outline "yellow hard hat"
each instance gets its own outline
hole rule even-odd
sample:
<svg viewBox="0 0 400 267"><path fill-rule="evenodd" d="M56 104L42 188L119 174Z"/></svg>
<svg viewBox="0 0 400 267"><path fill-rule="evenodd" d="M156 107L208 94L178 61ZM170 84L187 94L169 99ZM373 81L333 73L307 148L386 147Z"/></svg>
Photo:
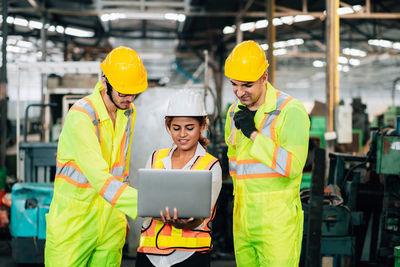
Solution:
<svg viewBox="0 0 400 267"><path fill-rule="evenodd" d="M146 90L148 85L147 80L147 73L142 61L137 53L133 50L127 47L120 46L114 49L108 54L106 58L101 64L101 68L108 81L114 89L118 92L122 94L137 94L142 92Z"/></svg>
<svg viewBox="0 0 400 267"><path fill-rule="evenodd" d="M265 53L262 47L257 43L251 40L249 41L245 41L235 46L234 48L225 62L225 74L228 78L240 81L244 81L253 82L259 79L269 66L268 62L266 58Z"/></svg>

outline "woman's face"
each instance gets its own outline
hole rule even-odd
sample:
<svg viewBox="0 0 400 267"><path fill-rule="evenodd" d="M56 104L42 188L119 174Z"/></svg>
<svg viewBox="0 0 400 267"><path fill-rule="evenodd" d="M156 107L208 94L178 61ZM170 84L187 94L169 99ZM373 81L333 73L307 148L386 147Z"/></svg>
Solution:
<svg viewBox="0 0 400 267"><path fill-rule="evenodd" d="M193 149L196 149L200 134L204 127L200 125L199 121L197 119L190 117L174 117L171 122L170 128L169 128L171 135L172 139L179 149L185 151Z"/></svg>

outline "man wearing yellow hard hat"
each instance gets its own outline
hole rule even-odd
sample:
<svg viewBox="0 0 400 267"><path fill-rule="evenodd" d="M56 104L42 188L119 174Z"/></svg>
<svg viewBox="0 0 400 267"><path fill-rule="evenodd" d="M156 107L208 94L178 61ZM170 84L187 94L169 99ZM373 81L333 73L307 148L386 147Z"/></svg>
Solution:
<svg viewBox="0 0 400 267"><path fill-rule="evenodd" d="M100 66L104 74L100 81L95 85L93 93L81 99L72 106L66 118L58 143L56 175L54 185L54 194L49 213L46 218L47 224L45 256L45 266L119 266L122 258L122 248L125 242L127 222L125 214L133 219L137 218L137 190L131 187L127 183L132 135L135 119L135 108L132 102L136 95L147 89L147 74L139 55L132 49L125 47L119 47L112 50Z"/></svg>
<svg viewBox="0 0 400 267"><path fill-rule="evenodd" d="M299 194L302 171L307 157L309 137L309 121L308 116L302 103L288 95L276 89L267 81L268 77L267 71L268 65L264 51L259 44L253 41L246 41L237 45L226 60L225 65L225 74L230 80L234 93L238 99L228 110L225 128L225 139L228 146L228 153L230 173L234 183L234 204L233 227L235 256L238 267L244 267L274 266L278 267L298 266L301 249L303 226L303 214Z"/></svg>

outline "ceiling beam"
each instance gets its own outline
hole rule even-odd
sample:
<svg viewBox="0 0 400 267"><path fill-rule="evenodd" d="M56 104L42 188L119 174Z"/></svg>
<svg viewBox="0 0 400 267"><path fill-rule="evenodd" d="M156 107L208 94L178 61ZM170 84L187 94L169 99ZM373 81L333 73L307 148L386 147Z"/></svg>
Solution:
<svg viewBox="0 0 400 267"><path fill-rule="evenodd" d="M145 13L154 14L164 14L167 12L171 12L171 10L167 10L164 12L159 11L155 12L149 12L131 11L124 9L105 9L100 12L93 9L88 11L74 10L70 10L54 9L52 8L45 11L49 14L67 15L74 16L98 16L104 14L111 13L115 13L136 14L140 12L141 14ZM375 12L373 13L363 13L359 12L359 13L340 15L340 18L347 19L400 19L400 12L386 13ZM235 17L239 16L243 12L191 12L181 13L188 17ZM281 11L275 12L275 17L289 16L302 15L310 15L316 18L324 18L326 15L322 12L305 12L294 10L291 11ZM253 11L251 12L246 12L242 17L251 18L265 18L265 12L261 11ZM34 12L37 10L30 8L9 8L9 13L15 13Z"/></svg>

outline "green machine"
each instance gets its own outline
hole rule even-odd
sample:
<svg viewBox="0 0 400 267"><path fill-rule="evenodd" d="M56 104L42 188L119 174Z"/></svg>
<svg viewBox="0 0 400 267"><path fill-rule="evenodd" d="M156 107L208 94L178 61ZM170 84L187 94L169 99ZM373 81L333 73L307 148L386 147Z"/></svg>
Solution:
<svg viewBox="0 0 400 267"><path fill-rule="evenodd" d="M376 170L378 174L383 174L400 175L400 165L399 167L400 160L400 136L390 136L387 135L383 136L377 136L377 163Z"/></svg>
<svg viewBox="0 0 400 267"><path fill-rule="evenodd" d="M321 148L325 148L325 137L324 137L326 130L326 118L322 116L315 116L310 118L310 122L311 128L309 133L310 139L314 139L317 143L317 146Z"/></svg>

